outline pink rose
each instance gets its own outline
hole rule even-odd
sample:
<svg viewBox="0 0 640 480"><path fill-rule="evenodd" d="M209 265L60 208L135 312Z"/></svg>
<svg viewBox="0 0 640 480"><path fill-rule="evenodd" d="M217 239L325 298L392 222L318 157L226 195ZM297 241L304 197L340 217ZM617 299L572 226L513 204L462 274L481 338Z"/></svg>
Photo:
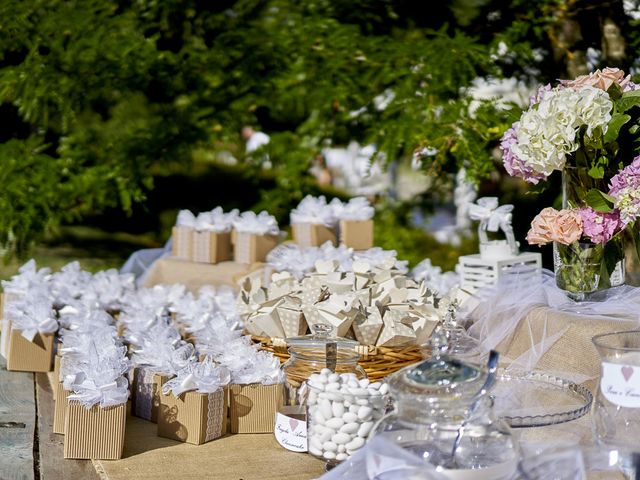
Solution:
<svg viewBox="0 0 640 480"><path fill-rule="evenodd" d="M553 241L553 235L554 227L559 211L549 207L542 210L533 220L529 231L526 238L529 244L534 245L544 245L552 241Z"/></svg>
<svg viewBox="0 0 640 480"><path fill-rule="evenodd" d="M580 76L573 80L565 80L561 81L561 84L566 87L575 87L590 86L601 89L605 91L609 89L613 84L617 84L624 91L627 86L630 82L630 74L626 77L621 69L608 67L602 70L598 70L587 75Z"/></svg>
<svg viewBox="0 0 640 480"><path fill-rule="evenodd" d="M559 212L556 218L555 227L553 234L553 240L566 245L572 244L580 239L583 233L583 224L582 219L578 211L570 209L564 209Z"/></svg>
<svg viewBox="0 0 640 480"><path fill-rule="evenodd" d="M532 226L527 235L527 240L529 244L536 245L544 245L553 241L568 245L579 240L583 232L583 228L582 219L577 210L567 209L558 211L550 207L544 209L536 216L532 222Z"/></svg>

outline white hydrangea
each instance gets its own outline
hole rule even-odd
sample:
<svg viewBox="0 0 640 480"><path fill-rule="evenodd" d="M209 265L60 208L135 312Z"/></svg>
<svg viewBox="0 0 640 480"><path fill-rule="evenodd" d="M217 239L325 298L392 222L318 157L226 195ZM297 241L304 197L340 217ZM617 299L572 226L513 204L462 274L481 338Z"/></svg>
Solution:
<svg viewBox="0 0 640 480"><path fill-rule="evenodd" d="M516 156L521 159L535 172L548 176L555 170L562 170L566 162L566 155L577 150L579 145L576 139L576 133L581 126L586 125L589 137L597 127L601 127L604 134L611 117L612 103L605 91L589 86L578 88L558 88L545 93L539 103L522 114L517 133L517 143L511 148Z"/></svg>
<svg viewBox="0 0 640 480"><path fill-rule="evenodd" d="M620 210L620 216L623 223L628 224L633 222L640 217L640 189L631 186L621 190L621 191L616 194L616 198L615 207Z"/></svg>

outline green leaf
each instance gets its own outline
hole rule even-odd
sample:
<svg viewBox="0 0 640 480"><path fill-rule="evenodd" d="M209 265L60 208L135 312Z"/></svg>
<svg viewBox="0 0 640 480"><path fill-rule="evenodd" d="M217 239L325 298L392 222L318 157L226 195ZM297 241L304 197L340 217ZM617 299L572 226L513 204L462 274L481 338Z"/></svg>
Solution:
<svg viewBox="0 0 640 480"><path fill-rule="evenodd" d="M640 90L634 90L636 91L625 92L622 96L616 103L616 108L619 113L623 113L635 106L640 105Z"/></svg>
<svg viewBox="0 0 640 480"><path fill-rule="evenodd" d="M588 172L589 176L590 176L595 179L600 179L604 178L604 167L601 165L593 165L589 171Z"/></svg>
<svg viewBox="0 0 640 480"><path fill-rule="evenodd" d="M610 120L606 134L604 136L604 143L608 143L615 140L618 136L621 128L625 124L632 118L628 114L615 113ZM638 100L640 104L640 96Z"/></svg>
<svg viewBox="0 0 640 480"><path fill-rule="evenodd" d="M596 189L590 189L585 196L585 200L587 204L597 212L605 213L609 213L613 211L614 199L610 196Z"/></svg>
<svg viewBox="0 0 640 480"><path fill-rule="evenodd" d="M621 98L623 94L621 89L619 85L617 83L613 83L609 88L607 92L613 101L615 101Z"/></svg>

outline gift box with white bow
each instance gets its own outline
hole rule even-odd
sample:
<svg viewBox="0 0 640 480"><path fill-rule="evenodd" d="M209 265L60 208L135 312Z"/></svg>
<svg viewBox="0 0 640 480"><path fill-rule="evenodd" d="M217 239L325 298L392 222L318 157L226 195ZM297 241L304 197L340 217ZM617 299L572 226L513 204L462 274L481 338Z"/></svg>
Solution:
<svg viewBox="0 0 640 480"><path fill-rule="evenodd" d="M257 262L264 262L268 253L278 245L280 232L275 218L264 211L257 215L252 212L243 212L233 223L234 228L232 237L234 256L235 262L240 263L249 264Z"/></svg>
<svg viewBox="0 0 640 480"><path fill-rule="evenodd" d="M373 221L374 209L365 197L356 197L345 203L340 206L336 205L335 214L339 221L340 243L355 250L366 250L373 247L374 237L374 225Z"/></svg>
<svg viewBox="0 0 640 480"><path fill-rule="evenodd" d="M191 260L193 257L193 236L195 229L195 225L196 219L193 213L188 210L183 210L178 213L176 224L172 229L172 255L177 258L185 260Z"/></svg>
<svg viewBox="0 0 640 480"><path fill-rule="evenodd" d="M290 220L293 236L295 243L302 247L317 247L329 242L334 246L336 243L337 237L336 232L337 220L335 217L333 205L328 205L324 196L316 197L308 195L300 203L290 214Z"/></svg>
<svg viewBox="0 0 640 480"><path fill-rule="evenodd" d="M48 372L52 369L54 338L58 328L58 323L50 299L43 295L31 294L20 300L9 303L6 310L7 314L11 319L7 352L7 371Z"/></svg>
<svg viewBox="0 0 640 480"><path fill-rule="evenodd" d="M206 358L204 362L189 365L180 371L176 377L166 382L161 389L160 406L158 417L158 436L192 444L199 445L217 439L226 433L227 417L227 396L225 392L225 387L230 381L229 371L223 367L218 367Z"/></svg>
<svg viewBox="0 0 640 480"><path fill-rule="evenodd" d="M233 227L233 223L238 217L238 210L233 210L225 214L221 207L217 207L209 212L203 212L198 215L195 220L193 236L193 245L192 260L196 262L216 264L215 263L231 260L232 256L231 231Z"/></svg>

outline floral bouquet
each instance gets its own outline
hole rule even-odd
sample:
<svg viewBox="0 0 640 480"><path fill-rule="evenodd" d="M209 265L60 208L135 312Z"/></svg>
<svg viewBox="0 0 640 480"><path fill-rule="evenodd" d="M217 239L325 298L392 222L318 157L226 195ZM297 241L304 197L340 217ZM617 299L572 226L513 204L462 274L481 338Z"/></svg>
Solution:
<svg viewBox="0 0 640 480"><path fill-rule="evenodd" d="M640 243L637 238L640 213L640 139L640 86L636 85L620 69L606 68L570 81L561 81L553 88L549 85L541 87L531 99L530 106L504 135L501 142L504 165L508 173L533 184L545 181L556 169L563 174L563 210L545 209L535 218L527 238L530 244L542 245L553 241L557 284L578 299L584 298L584 294L624 283L624 250L623 231L630 231L640 254Z"/></svg>

